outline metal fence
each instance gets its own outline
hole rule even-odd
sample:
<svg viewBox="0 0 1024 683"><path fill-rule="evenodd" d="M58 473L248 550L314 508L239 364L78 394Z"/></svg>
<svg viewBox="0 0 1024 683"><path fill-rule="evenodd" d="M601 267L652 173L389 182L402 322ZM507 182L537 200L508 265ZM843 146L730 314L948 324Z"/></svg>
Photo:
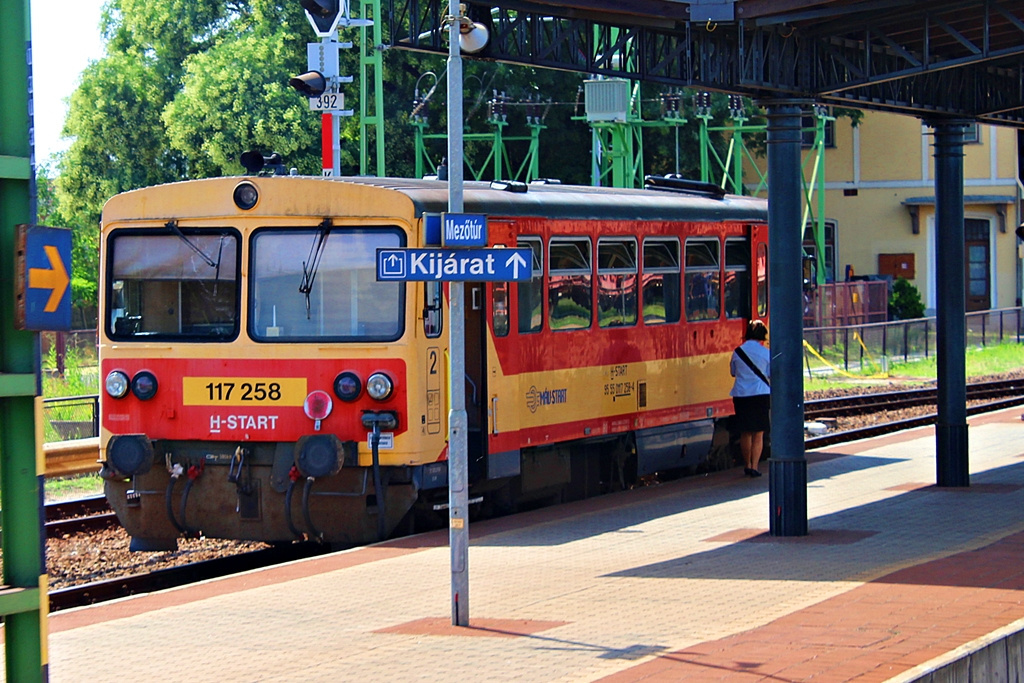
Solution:
<svg viewBox="0 0 1024 683"><path fill-rule="evenodd" d="M44 441L48 443L53 442L97 437L99 433L99 420L98 395L81 396L44 399Z"/></svg>
<svg viewBox="0 0 1024 683"><path fill-rule="evenodd" d="M927 358L935 355L937 348L937 325L935 316L910 320L835 327L813 327L804 329L805 355L808 372L826 372L838 369L849 372L885 371L889 361L896 360L905 362L915 358ZM966 318L966 345L978 347L1008 343L1020 343L1024 334L1024 314L1021 307L967 313Z"/></svg>

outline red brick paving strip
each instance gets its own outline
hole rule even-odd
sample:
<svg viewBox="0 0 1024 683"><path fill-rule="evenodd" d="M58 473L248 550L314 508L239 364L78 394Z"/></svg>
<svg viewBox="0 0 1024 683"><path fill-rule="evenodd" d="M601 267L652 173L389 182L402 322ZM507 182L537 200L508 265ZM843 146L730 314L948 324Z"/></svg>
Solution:
<svg viewBox="0 0 1024 683"><path fill-rule="evenodd" d="M748 681L881 682L1012 623L1024 617L1024 533L1016 533L986 547L900 570L754 629L722 639L700 643L601 679L609 683L679 681Z"/></svg>

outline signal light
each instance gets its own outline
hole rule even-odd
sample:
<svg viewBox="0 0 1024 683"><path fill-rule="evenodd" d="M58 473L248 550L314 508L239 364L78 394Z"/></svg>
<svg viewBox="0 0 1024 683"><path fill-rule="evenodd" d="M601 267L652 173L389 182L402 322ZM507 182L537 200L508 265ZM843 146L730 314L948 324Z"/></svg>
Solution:
<svg viewBox="0 0 1024 683"><path fill-rule="evenodd" d="M246 170L248 174L255 175L263 174L264 169L269 175L285 175L286 172L282 157L279 153L273 152L268 157L257 151L248 151L241 154L239 158L240 162Z"/></svg>
<svg viewBox="0 0 1024 683"><path fill-rule="evenodd" d="M358 376L354 373L350 371L345 371L337 376L334 382L334 391L338 398L346 402L352 402L358 398L362 389L361 382Z"/></svg>
<svg viewBox="0 0 1024 683"><path fill-rule="evenodd" d="M336 28L339 18L347 8L341 0L300 0L300 4L305 11L308 19L319 37L326 37L332 34Z"/></svg>
<svg viewBox="0 0 1024 683"><path fill-rule="evenodd" d="M131 391L138 399L143 401L150 400L156 393L158 389L158 381L153 373L146 371L141 371L134 376L131 382Z"/></svg>
<svg viewBox="0 0 1024 683"><path fill-rule="evenodd" d="M321 72L317 71L309 71L289 79L289 85L307 97L317 97L323 94L327 88L327 80Z"/></svg>

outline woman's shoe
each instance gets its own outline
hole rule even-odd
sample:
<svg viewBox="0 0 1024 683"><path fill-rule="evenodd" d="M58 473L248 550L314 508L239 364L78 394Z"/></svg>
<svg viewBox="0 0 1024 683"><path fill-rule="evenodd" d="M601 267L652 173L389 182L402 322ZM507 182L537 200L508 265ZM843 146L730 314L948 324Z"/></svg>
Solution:
<svg viewBox="0 0 1024 683"><path fill-rule="evenodd" d="M758 475L754 473L757 471L748 467L744 467L744 475L750 477L754 477Z"/></svg>
<svg viewBox="0 0 1024 683"><path fill-rule="evenodd" d="M760 477L763 475L762 474L759 470L755 469L750 469L749 474L749 476L756 478L756 477Z"/></svg>

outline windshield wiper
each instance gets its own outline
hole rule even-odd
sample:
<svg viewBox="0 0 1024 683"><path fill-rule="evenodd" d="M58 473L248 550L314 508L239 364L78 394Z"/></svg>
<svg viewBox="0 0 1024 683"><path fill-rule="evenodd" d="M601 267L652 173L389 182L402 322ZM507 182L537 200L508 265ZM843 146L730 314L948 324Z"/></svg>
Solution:
<svg viewBox="0 0 1024 683"><path fill-rule="evenodd" d="M218 259L216 262L206 254L195 244L186 237L178 227L176 220L172 219L164 225L172 232L194 252L199 255L208 266L219 270L220 254L218 254Z"/></svg>
<svg viewBox="0 0 1024 683"><path fill-rule="evenodd" d="M330 218L326 218L322 221L312 244L308 260L303 262L303 276L298 290L305 295L305 302L308 321L310 317L310 295L327 239L333 226Z"/></svg>

